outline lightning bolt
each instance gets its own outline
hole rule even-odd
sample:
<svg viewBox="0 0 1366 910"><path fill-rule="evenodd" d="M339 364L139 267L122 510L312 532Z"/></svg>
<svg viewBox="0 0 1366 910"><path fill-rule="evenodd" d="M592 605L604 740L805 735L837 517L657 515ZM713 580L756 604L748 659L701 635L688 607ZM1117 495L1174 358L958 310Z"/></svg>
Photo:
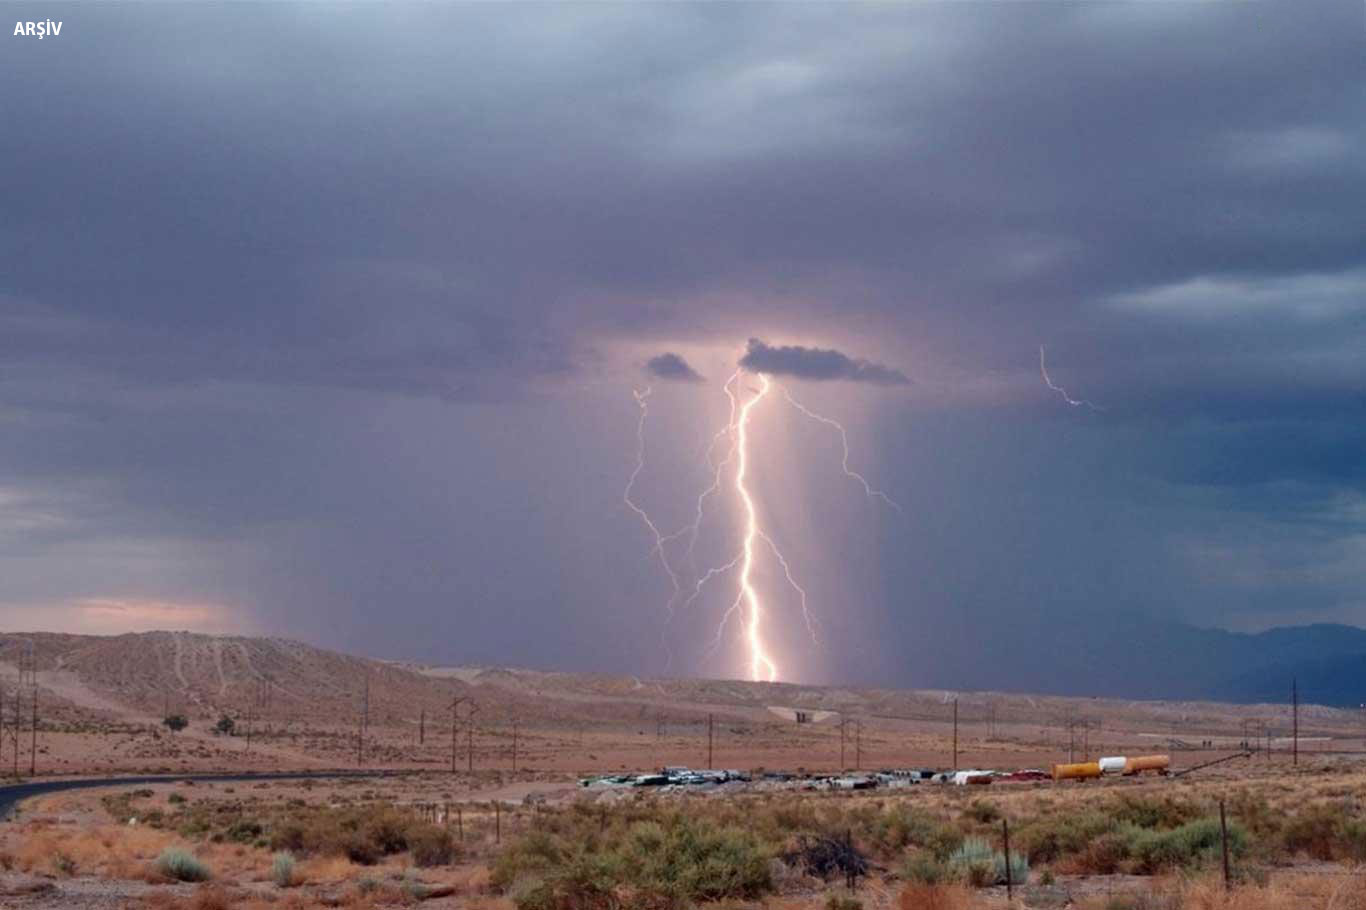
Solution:
<svg viewBox="0 0 1366 910"><path fill-rule="evenodd" d="M766 652L762 636L763 606L758 593L750 580L754 561L754 541L759 535L757 510L745 482L748 469L748 426L750 414L755 405L767 395L771 384L767 376L762 373L758 375L761 389L741 407L737 423L737 464L735 488L746 512L746 527L743 545L743 556L740 573L740 595L736 603L743 599L747 607L745 622L745 638L750 652L750 676L752 680L775 681L778 675L778 668Z"/></svg>
<svg viewBox="0 0 1366 910"><path fill-rule="evenodd" d="M653 389L647 386L643 391L632 390L639 410L639 417L637 425L637 456L636 463L623 492L623 502L641 519L654 539L654 546L650 555L657 553L661 564L670 579L673 592L665 606L667 617L665 627L673 618L674 605L682 591L677 573L669 562L664 545L667 539L647 512L631 498L632 490L645 465L645 426L649 412L648 401ZM665 636L665 630L661 630L661 641L666 653L666 668L671 665L672 653Z"/></svg>
<svg viewBox="0 0 1366 910"><path fill-rule="evenodd" d="M842 470L844 474L858 482L863 488L868 498L878 498L899 513L903 512L901 506L882 491L873 487L863 475L849 468L850 450L846 431L842 424L831 418L815 413L796 400L785 387L780 387L788 402L807 417L835 428L840 436L842 447Z"/></svg>
<svg viewBox="0 0 1366 910"><path fill-rule="evenodd" d="M1058 393L1067 404L1074 407L1084 406L1096 412L1101 412L1106 409L1085 399L1074 399L1067 393L1065 389L1055 384L1051 379L1047 371L1044 345L1039 345L1039 360L1041 376L1048 388Z"/></svg>
<svg viewBox="0 0 1366 910"><path fill-rule="evenodd" d="M792 406L809 418L833 428L839 433L842 447L841 472L861 485L867 497L879 499L900 513L900 505L849 466L850 451L847 433L842 423L808 409L765 373L753 373L759 385L747 399L739 385L743 372L737 369L722 386L731 407L727 422L714 433L704 452L711 483L696 496L693 521L671 534L664 534L643 507L632 499L632 492L646 461L645 425L649 414L650 387L633 392L639 411L636 464L623 493L624 503L643 521L654 542L651 555L657 554L674 590L666 605L666 630L677 610L690 609L710 580L739 568L736 597L720 618L708 657L719 651L732 618L740 614L751 681L776 681L781 672L765 641L766 606L753 578L760 540L768 548L800 602L802 615L812 642L819 645L818 622L809 607L807 590L796 580L790 564L772 536L762 528L758 507L747 484L751 473L749 428L753 411L776 385ZM728 562L698 573L692 563L708 499L721 491L728 467L734 464L734 490L744 518L741 551ZM692 590L685 599L679 572L669 560L666 545L688 535L687 556ZM726 454L718 460L717 448L728 440ZM671 661L672 655L663 631L660 636Z"/></svg>
<svg viewBox="0 0 1366 910"><path fill-rule="evenodd" d="M736 451L736 416L737 400L730 387L739 379L740 371L736 370L722 387L730 403L730 414L726 424L714 434L706 452L708 467L713 473L713 483L701 492L696 500L695 517L693 523L686 529L691 531L687 553L691 564L704 512L705 500L720 490L726 466L734 459ZM731 438L730 452L719 462L713 462L713 453L717 444L724 438ZM702 583L713 575L714 571L709 570L705 578L698 582L699 590Z"/></svg>

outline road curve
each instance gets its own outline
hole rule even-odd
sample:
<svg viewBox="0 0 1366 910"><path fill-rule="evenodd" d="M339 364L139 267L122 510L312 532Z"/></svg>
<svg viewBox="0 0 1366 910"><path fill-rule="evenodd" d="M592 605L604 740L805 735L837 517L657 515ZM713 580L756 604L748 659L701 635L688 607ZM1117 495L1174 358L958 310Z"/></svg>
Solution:
<svg viewBox="0 0 1366 910"><path fill-rule="evenodd" d="M239 782L391 776L404 773L377 769L370 771L357 771L353 770L243 773L162 775L44 780L0 786L0 820L7 820L19 802L32 797L66 790L101 787L121 787L184 781L205 782Z"/></svg>

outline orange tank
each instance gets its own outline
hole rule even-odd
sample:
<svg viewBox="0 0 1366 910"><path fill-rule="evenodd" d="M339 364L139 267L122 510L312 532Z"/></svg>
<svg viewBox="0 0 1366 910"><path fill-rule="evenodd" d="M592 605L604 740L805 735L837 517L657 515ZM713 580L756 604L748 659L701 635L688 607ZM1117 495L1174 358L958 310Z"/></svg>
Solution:
<svg viewBox="0 0 1366 910"><path fill-rule="evenodd" d="M1125 775L1135 775L1147 771L1151 771L1159 773L1166 773L1169 769L1171 764L1169 754L1152 755L1127 757L1124 771Z"/></svg>
<svg viewBox="0 0 1366 910"><path fill-rule="evenodd" d="M1054 781L1073 779L1081 779L1100 778L1102 774L1099 762L1083 762L1085 763L1056 764L1052 768Z"/></svg>

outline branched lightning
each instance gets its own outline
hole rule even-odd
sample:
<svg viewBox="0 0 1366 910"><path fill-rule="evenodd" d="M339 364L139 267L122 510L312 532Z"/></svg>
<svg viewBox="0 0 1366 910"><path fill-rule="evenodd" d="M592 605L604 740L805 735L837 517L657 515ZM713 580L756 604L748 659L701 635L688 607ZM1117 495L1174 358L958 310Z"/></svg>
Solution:
<svg viewBox="0 0 1366 910"><path fill-rule="evenodd" d="M808 607L808 599L806 590L795 580L785 557L771 537L761 531L758 533L768 545L782 568L786 579L793 589L798 593L804 620L809 634L814 644L820 645L817 629L818 624Z"/></svg>
<svg viewBox="0 0 1366 910"><path fill-rule="evenodd" d="M694 520L687 530L691 531L687 553L691 563L704 513L705 499L720 490L725 469L735 456L737 442L736 423L736 415L737 401L730 387L739 379L740 373L737 369L722 387L730 403L730 414L725 426L715 433L706 451L706 458L709 470L713 472L713 483L700 493L696 501L695 516ZM719 462L713 462L713 452L718 442L726 438L731 438L731 447L726 457ZM712 576L710 571L706 577Z"/></svg>
<svg viewBox="0 0 1366 910"><path fill-rule="evenodd" d="M869 498L878 498L899 513L902 511L901 506L882 491L873 487L861 473L849 469L850 452L847 433L842 424L831 418L815 413L796 400L785 387L780 387L788 402L809 418L833 427L838 431L842 445L842 470L844 474L860 483Z"/></svg>
<svg viewBox="0 0 1366 910"><path fill-rule="evenodd" d="M657 553L661 564L670 579L673 592L665 606L667 616L666 625L672 619L675 603L682 591L678 576L669 561L664 546L666 539L648 513L631 498L631 492L645 464L645 424L649 413L648 402L652 389L647 386L644 391L632 390L639 410L639 417L637 427L637 460L623 493L623 502L641 518L654 539L654 546L650 555ZM661 640L666 653L666 667L671 665L672 653L662 631Z"/></svg>
<svg viewBox="0 0 1366 910"><path fill-rule="evenodd" d="M750 579L754 561L754 539L759 535L757 510L745 482L748 466L748 423L751 410L770 390L770 381L766 375L759 374L760 390L741 407L736 429L738 461L734 486L746 512L746 526L743 545L743 557L740 574L740 593L748 609L745 621L745 638L750 652L750 676L752 680L775 681L779 669L766 652L762 635L763 605Z"/></svg>
<svg viewBox="0 0 1366 910"><path fill-rule="evenodd" d="M634 486L645 465L645 430L651 388L633 392L640 414L637 429L637 459L622 496L625 503L644 523L653 539L652 556L657 554L674 590L666 605L666 628L677 612L690 609L711 580L738 568L737 596L721 616L708 656L719 650L732 617L740 614L744 644L749 658L748 675L754 681L776 681L781 673L765 639L767 608L754 578L758 540L764 543L798 597L804 622L813 643L819 645L819 624L808 605L808 592L797 580L788 561L772 536L762 527L759 511L748 484L753 468L750 458L750 419L755 408L777 384L765 373L746 374L737 369L721 387L729 402L729 416L725 425L714 433L704 452L710 483L695 499L693 520L678 531L665 535L644 508L631 499ZM727 469L734 466L733 486L743 521L740 552L728 562L699 572L692 563L708 499L720 492L725 484ZM877 498L900 513L901 507L884 492L873 487L863 475L849 468L850 451L846 429L836 420L809 410L781 386L777 386L793 407L811 419L837 429L843 449L842 472L860 484L868 498ZM692 582L687 598L679 572L670 561L666 545L687 535L687 579ZM741 377L750 374L758 381L758 388L741 389ZM717 450L728 440L724 455L718 458Z"/></svg>
<svg viewBox="0 0 1366 910"><path fill-rule="evenodd" d="M1093 411L1101 412L1106 409L1085 399L1074 399L1067 393L1065 389L1055 384L1051 379L1047 371L1044 345L1039 345L1039 360L1041 376L1048 388L1058 393L1062 399L1069 405L1075 407L1085 406Z"/></svg>

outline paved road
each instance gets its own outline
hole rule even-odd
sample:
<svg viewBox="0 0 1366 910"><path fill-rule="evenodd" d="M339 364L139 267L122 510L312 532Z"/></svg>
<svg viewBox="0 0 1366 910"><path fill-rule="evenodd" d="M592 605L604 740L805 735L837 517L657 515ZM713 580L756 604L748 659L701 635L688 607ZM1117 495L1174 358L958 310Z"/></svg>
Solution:
<svg viewBox="0 0 1366 910"><path fill-rule="evenodd" d="M247 782L271 780L291 780L381 776L399 773L377 769L373 771L322 771L219 774L160 775L46 780L0 786L0 819L6 819L21 800L44 794L80 788L143 786L150 784L184 781L206 782L210 781L233 782Z"/></svg>

